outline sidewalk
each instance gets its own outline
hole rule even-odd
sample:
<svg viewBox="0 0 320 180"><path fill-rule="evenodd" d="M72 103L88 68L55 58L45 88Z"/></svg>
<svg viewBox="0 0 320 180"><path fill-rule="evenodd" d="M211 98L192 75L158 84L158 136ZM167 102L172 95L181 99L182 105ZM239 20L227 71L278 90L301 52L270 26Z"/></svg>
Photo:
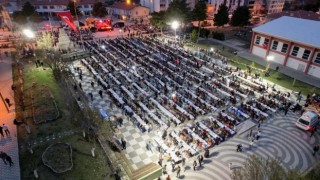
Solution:
<svg viewBox="0 0 320 180"><path fill-rule="evenodd" d="M275 70L278 65L279 67L279 72L293 78L314 86L320 88L320 79L310 75L305 74L305 73L276 63L270 62L270 68ZM232 44L228 42L216 40L211 38L207 39L200 38L199 40L207 40L212 42L213 43L218 43L227 47L229 47L238 51L238 56L249 60L261 65L266 66L268 62L263 58L249 53L247 49Z"/></svg>
<svg viewBox="0 0 320 180"><path fill-rule="evenodd" d="M5 106L5 101L4 103L0 97L0 125L5 124L8 128L10 132L10 136L3 138L0 136L1 140L0 141L0 150L11 156L11 157L14 164L11 168L9 165L5 165L1 158L0 160L0 180L19 180L20 178L19 152L18 152L17 129L13 122L15 115L15 106L14 104L9 107L9 114ZM5 56L4 53L1 53L0 64L0 92L5 100L5 98L9 98L11 103L14 103L14 94L11 89L12 81L12 63L11 59ZM3 48L1 52L4 52Z"/></svg>

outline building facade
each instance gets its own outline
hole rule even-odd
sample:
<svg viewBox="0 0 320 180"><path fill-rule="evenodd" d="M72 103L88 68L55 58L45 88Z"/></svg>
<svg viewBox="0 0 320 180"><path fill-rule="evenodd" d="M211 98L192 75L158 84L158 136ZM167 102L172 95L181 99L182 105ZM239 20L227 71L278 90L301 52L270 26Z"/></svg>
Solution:
<svg viewBox="0 0 320 180"><path fill-rule="evenodd" d="M134 4L129 4L122 2L115 2L114 4L109 7L108 6L108 11L113 13L111 14L117 16L121 19L123 20L132 19L141 19L148 18L149 14L149 8L142 6Z"/></svg>
<svg viewBox="0 0 320 180"><path fill-rule="evenodd" d="M289 67L315 77L320 78L320 32L319 34L320 24L318 21L307 20L298 18L284 16L274 20L253 29L252 39L250 48L250 52L255 55L262 57L266 59L270 56L273 62Z"/></svg>
<svg viewBox="0 0 320 180"><path fill-rule="evenodd" d="M170 4L172 0L140 0L140 4L143 6L148 7L150 9L150 13L155 12L166 11L168 9L169 5ZM186 0L186 2L191 10L193 9L196 3L196 0Z"/></svg>
<svg viewBox="0 0 320 180"><path fill-rule="evenodd" d="M66 10L67 6L67 4L70 2L67 0L31 0L30 2L35 8L37 12L41 15L48 15L53 12ZM76 5L83 15L88 16L90 16L94 3L100 2L104 2L101 0L76 0Z"/></svg>

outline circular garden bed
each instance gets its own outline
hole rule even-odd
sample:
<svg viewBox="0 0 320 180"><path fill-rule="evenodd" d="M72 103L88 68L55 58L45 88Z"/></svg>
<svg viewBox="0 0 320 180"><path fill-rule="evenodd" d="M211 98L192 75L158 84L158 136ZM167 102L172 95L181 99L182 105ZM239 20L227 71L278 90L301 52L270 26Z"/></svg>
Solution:
<svg viewBox="0 0 320 180"><path fill-rule="evenodd" d="M49 146L42 155L42 159L43 163L51 169L56 173L62 173L71 170L73 166L72 157L72 149L70 145L66 143L57 143Z"/></svg>

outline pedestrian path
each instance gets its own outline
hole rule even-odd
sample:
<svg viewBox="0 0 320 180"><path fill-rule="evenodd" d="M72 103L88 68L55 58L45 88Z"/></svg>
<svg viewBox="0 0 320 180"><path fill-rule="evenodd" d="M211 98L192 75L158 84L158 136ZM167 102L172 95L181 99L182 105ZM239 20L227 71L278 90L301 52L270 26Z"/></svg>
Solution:
<svg viewBox="0 0 320 180"><path fill-rule="evenodd" d="M5 124L8 128L10 132L10 136L5 138L1 138L0 143L0 151L4 152L11 157L14 164L12 167L5 165L0 159L0 180L19 180L20 178L19 152L18 152L17 129L13 122L15 118L15 111L14 113L15 106L11 105L9 108L9 114L2 99L0 99L0 125ZM4 99L7 98L9 99L12 104L14 101L14 95L11 89L12 81L12 62L9 58L2 54L1 53L2 60L0 63L0 91Z"/></svg>
<svg viewBox="0 0 320 180"><path fill-rule="evenodd" d="M288 76L296 79L306 83L314 86L320 88L320 79L310 75L305 74L304 72L298 71L294 69L284 66L281 65L276 63L270 62L270 68L272 69L276 69L277 66L280 67L278 71ZM249 60L264 66L267 66L268 62L263 58L249 53L248 50L248 49L234 45L231 43L226 42L213 39L205 39L212 42L213 43L217 43L227 47L229 47L238 51L238 56Z"/></svg>

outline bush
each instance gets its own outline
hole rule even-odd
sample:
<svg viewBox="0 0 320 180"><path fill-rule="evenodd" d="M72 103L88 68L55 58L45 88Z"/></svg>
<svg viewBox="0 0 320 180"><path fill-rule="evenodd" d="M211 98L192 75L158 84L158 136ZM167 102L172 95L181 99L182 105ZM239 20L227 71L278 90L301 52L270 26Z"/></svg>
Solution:
<svg viewBox="0 0 320 180"><path fill-rule="evenodd" d="M223 41L225 40L225 36L224 33L216 32L212 32L212 38L215 39Z"/></svg>

